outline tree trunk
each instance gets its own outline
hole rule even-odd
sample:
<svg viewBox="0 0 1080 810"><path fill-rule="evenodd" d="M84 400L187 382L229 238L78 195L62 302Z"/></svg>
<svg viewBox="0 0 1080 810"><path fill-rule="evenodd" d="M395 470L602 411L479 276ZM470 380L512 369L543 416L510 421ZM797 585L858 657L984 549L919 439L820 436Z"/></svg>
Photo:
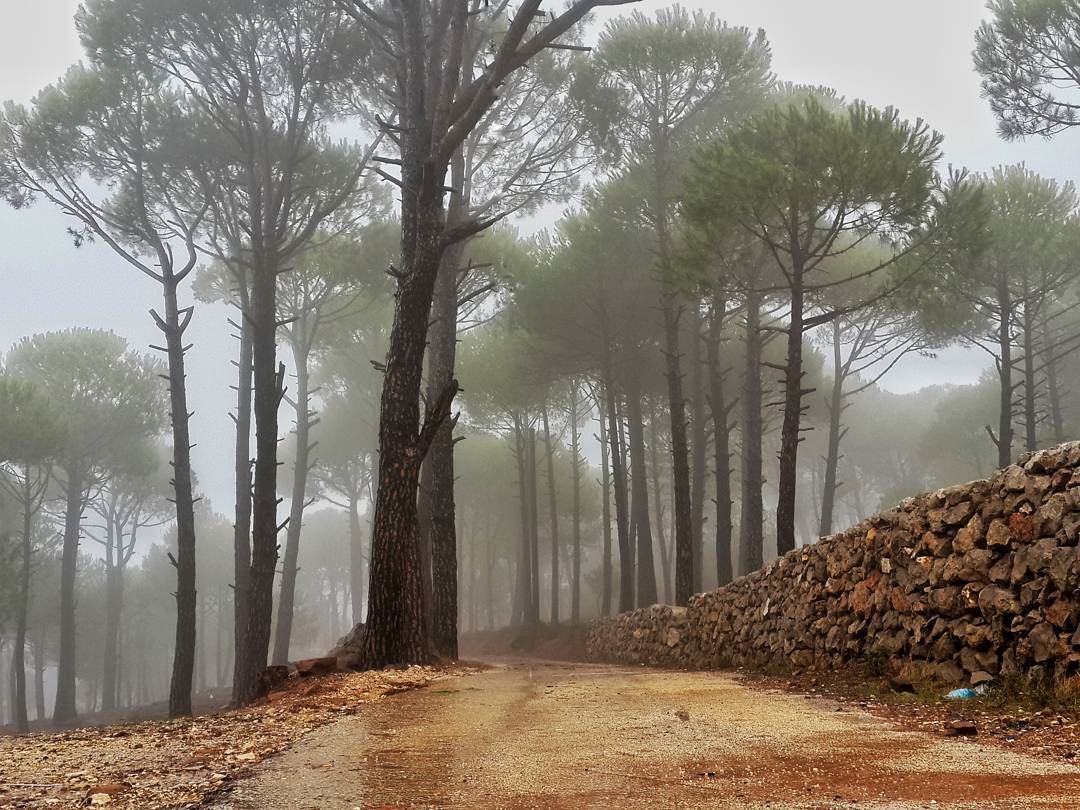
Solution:
<svg viewBox="0 0 1080 810"><path fill-rule="evenodd" d="M580 621L581 579L581 515L580 492L581 464L579 443L578 382L575 378L571 383L570 419L571 425L572 487L572 550L571 573L571 623L577 625Z"/></svg>
<svg viewBox="0 0 1080 810"><path fill-rule="evenodd" d="M1012 355L1012 305L1006 281L1001 279L998 286L998 304L999 320L997 340L999 348L998 369L1000 386L999 397L999 418L998 433L995 439L998 452L998 468L1010 466L1012 459L1013 431L1012 422L1013 398L1014 387L1012 381L1013 360Z"/></svg>
<svg viewBox="0 0 1080 810"><path fill-rule="evenodd" d="M44 675L45 671L45 630L42 626L37 632L34 647L34 664L35 720L39 723L44 723L47 719L46 713Z"/></svg>
<svg viewBox="0 0 1080 810"><path fill-rule="evenodd" d="M241 274L237 280L241 298L241 314L238 325L240 342L237 366L237 409L235 417L236 435L234 462L235 509L234 514L234 580L233 599L234 629L233 678L232 682L233 704L241 705L241 685L246 682L248 596L250 588L252 480L252 468L250 454L250 442L252 407L252 351L251 326L246 315L247 307L247 284Z"/></svg>
<svg viewBox="0 0 1080 810"><path fill-rule="evenodd" d="M541 406L541 415L544 434L549 505L550 534L551 544L550 623L554 625L559 623L559 603L560 599L559 584L559 548L558 515L556 484L554 466L554 446L552 441L546 399Z"/></svg>
<svg viewBox="0 0 1080 810"><path fill-rule="evenodd" d="M14 722L17 732L24 733L29 731L27 704L25 654L31 581L33 546L33 511L34 496L30 467L26 465L23 469L24 474L22 538L16 625L16 632L12 660L14 682L13 707Z"/></svg>
<svg viewBox="0 0 1080 810"><path fill-rule="evenodd" d="M597 404L600 409L598 416L601 463L602 519L602 556L600 616L605 617L611 614L612 582L612 535L611 512L611 479L609 465L609 456L611 449L607 440L606 415L603 401Z"/></svg>
<svg viewBox="0 0 1080 810"><path fill-rule="evenodd" d="M803 388L802 340L804 331L804 304L802 268L798 256L793 256L790 274L790 291L791 295L787 333L787 355L784 378L784 405L779 466L778 502L776 512L777 556L782 556L795 548L795 520L797 491L798 451L801 440L801 424Z"/></svg>
<svg viewBox="0 0 1080 810"><path fill-rule="evenodd" d="M634 609L634 562L630 547L629 524L629 515L625 475L623 464L624 454L621 444L616 397L611 381L609 369L605 381L605 397L608 420L608 437L610 441L612 478L615 493L615 504L617 531L617 539L620 557L620 575L619 612L624 612Z"/></svg>
<svg viewBox="0 0 1080 810"><path fill-rule="evenodd" d="M1051 422L1055 444L1061 444L1066 440L1062 407L1062 394L1058 371L1057 342L1054 340L1048 314L1044 308L1041 329L1043 349L1045 356L1043 363L1046 375L1046 381Z"/></svg>
<svg viewBox="0 0 1080 810"><path fill-rule="evenodd" d="M1022 317L1022 331L1024 362L1024 407L1026 451L1033 452L1038 449L1038 409L1037 405L1038 387L1036 377L1035 361L1036 355L1035 322L1036 314L1030 293L1025 287L1025 305Z"/></svg>
<svg viewBox="0 0 1080 810"><path fill-rule="evenodd" d="M354 625L362 622L363 610L363 561L362 532L359 513L359 493L355 490L349 494L349 528L350 534L349 541L350 565L349 569L351 621Z"/></svg>
<svg viewBox="0 0 1080 810"><path fill-rule="evenodd" d="M527 623L532 626L538 625L540 621L540 586L538 510L537 442L535 428L529 427L527 437L528 515L530 569L532 580L530 586L532 601L529 605Z"/></svg>
<svg viewBox="0 0 1080 810"><path fill-rule="evenodd" d="M428 496L430 500L430 536L432 595L431 612L431 642L436 655L455 661L458 656L458 621L459 601L455 502L454 419L445 419L436 432L426 463L431 470ZM433 403L453 381L456 362L458 301L458 272L464 252L464 242L453 245L444 252L434 290L432 321L429 326L428 401ZM454 221L459 215L456 194L450 204L449 219Z"/></svg>
<svg viewBox="0 0 1080 810"><path fill-rule="evenodd" d="M115 560L106 565L106 582L105 631L103 649L103 709L107 711L115 709L118 683L117 673L119 654L119 633L122 614L123 590L123 571L120 563ZM108 542L113 544L113 527L107 526ZM121 553L122 542L118 542L113 546Z"/></svg>
<svg viewBox="0 0 1080 810"><path fill-rule="evenodd" d="M694 579L693 564L693 536L691 490L685 399L683 392L679 330L679 308L673 291L665 290L661 300L663 314L665 338L665 358L671 428L675 554L675 604L682 606L686 605L693 590Z"/></svg>
<svg viewBox="0 0 1080 810"><path fill-rule="evenodd" d="M378 481L372 537L367 622L362 659L367 667L429 662L430 652L424 619L417 500L420 469L434 431L446 416L457 386L452 382L429 407L422 426L419 407L425 354L434 290L440 265L445 218L442 200L446 168L428 159L432 134L424 108L422 63L407 79L407 102L403 114L407 123L402 152L402 184L412 192L402 195L402 258L380 404ZM423 36L414 30L409 38Z"/></svg>
<svg viewBox="0 0 1080 810"><path fill-rule="evenodd" d="M169 273L164 284L165 318L155 320L165 336L169 374L170 412L173 442L173 484L177 532L177 552L175 562L177 573L177 617L172 678L169 697L169 717L191 715L191 694L196 638L196 545L191 464L190 415L187 404L184 333L190 321L192 309L180 310L177 297L177 280ZM118 585L118 594L122 601L122 585ZM106 690L115 689L115 684L106 684ZM110 702L115 700L115 693L109 697Z"/></svg>
<svg viewBox="0 0 1080 810"><path fill-rule="evenodd" d="M657 603L657 596L649 502L646 457L644 438L644 422L641 404L641 391L638 364L631 358L629 367L629 388L626 393L631 473L631 491L632 511L636 524L637 574L636 607L646 607Z"/></svg>
<svg viewBox="0 0 1080 810"><path fill-rule="evenodd" d="M530 607L532 603L531 549L529 525L528 474L527 469L528 457L523 422L519 414L515 413L513 417L514 424L515 458L518 469L518 488L521 532L517 573L517 583L515 603L512 612L511 623L527 624L529 620Z"/></svg>
<svg viewBox="0 0 1080 810"><path fill-rule="evenodd" d="M693 458L691 483L693 563L693 592L703 592L704 550L704 512L707 445L705 415L704 367L701 349L703 340L698 302L694 300L690 323L691 401Z"/></svg>
<svg viewBox="0 0 1080 810"><path fill-rule="evenodd" d="M76 706L76 610L75 585L84 498L83 487L83 472L73 465L66 470L67 476L65 491L65 522L62 548L61 573L59 651L56 694L53 716L53 725L62 726L74 724L78 718Z"/></svg>
<svg viewBox="0 0 1080 810"><path fill-rule="evenodd" d="M722 587L733 580L732 555L732 508L730 430L728 419L729 406L724 387L725 371L720 368L720 348L727 302L718 290L714 290L712 306L708 327L707 360L709 372L709 401L714 433L714 466L716 494L715 499L716 514L715 545L717 585Z"/></svg>
<svg viewBox="0 0 1080 810"><path fill-rule="evenodd" d="M841 418L844 407L844 377L841 338L841 328L838 321L834 321L831 325L833 349L833 365L834 369L831 395L828 401L829 425L819 528L819 536L823 537L832 534L833 518L836 493L839 487L837 479L840 456L840 445L843 434Z"/></svg>
<svg viewBox="0 0 1080 810"><path fill-rule="evenodd" d="M751 289L746 295L744 331L744 369L743 378L741 440L742 449L741 470L740 531L739 574L747 574L760 568L763 563L763 519L764 515L762 491L764 484L762 472L762 389L761 376L762 338L760 326L761 294Z"/></svg>
<svg viewBox="0 0 1080 810"><path fill-rule="evenodd" d="M277 488L278 409L283 394L284 366L276 361L276 275L278 267L265 256L257 258L252 280L250 313L252 353L253 407L256 438L256 454L251 514L252 520L251 561L247 599L246 640L243 665L238 690L240 705L246 705L258 696L258 677L266 666L269 653L273 605L273 588L278 558Z"/></svg>
<svg viewBox="0 0 1080 810"><path fill-rule="evenodd" d="M666 536L665 527L659 457L659 442L657 426L658 420L654 403L650 402L650 413L649 426L650 434L649 449L650 453L649 464L651 473L658 540L661 564L661 571L664 589L664 602L670 604L673 600L671 557Z"/></svg>
<svg viewBox="0 0 1080 810"><path fill-rule="evenodd" d="M312 414L310 408L309 353L306 345L301 345L294 341L293 350L297 381L297 390L295 399L296 441L293 482L288 526L286 532L286 545L279 590L278 608L272 662L278 665L286 664L289 660L291 633L294 610L300 539L307 494L307 479L310 468ZM304 335L300 340L306 340L307 329L301 328Z"/></svg>

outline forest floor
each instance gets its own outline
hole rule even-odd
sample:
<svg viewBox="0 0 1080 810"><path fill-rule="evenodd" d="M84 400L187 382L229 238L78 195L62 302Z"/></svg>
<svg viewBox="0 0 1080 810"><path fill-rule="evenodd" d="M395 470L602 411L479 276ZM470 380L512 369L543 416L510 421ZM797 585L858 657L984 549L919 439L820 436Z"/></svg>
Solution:
<svg viewBox="0 0 1080 810"><path fill-rule="evenodd" d="M339 674L300 679L247 709L210 714L182 720L160 720L0 738L0 808L61 808L99 806L141 810L199 807L265 758L279 752L313 730L369 708L389 695L427 685L461 671L414 667L400 670Z"/></svg>
<svg viewBox="0 0 1080 810"><path fill-rule="evenodd" d="M1066 760L1014 751L978 736L949 738L941 720L917 729L873 715L851 700L795 694L760 680L753 685L729 673L695 673L509 659L493 669L388 699L308 734L290 749L252 769L251 778L239 781L210 806L219 810L338 810L435 807L576 809L597 808L1080 808L1080 768Z"/></svg>

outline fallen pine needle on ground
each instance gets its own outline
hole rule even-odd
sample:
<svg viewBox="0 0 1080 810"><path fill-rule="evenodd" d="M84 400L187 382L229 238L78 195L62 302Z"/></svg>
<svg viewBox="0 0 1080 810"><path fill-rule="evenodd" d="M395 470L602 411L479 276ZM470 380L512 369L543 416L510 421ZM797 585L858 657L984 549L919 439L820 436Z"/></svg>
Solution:
<svg viewBox="0 0 1080 810"><path fill-rule="evenodd" d="M113 808L195 808L259 762L280 751L310 731L358 711L388 695L420 687L468 671L462 668L410 667L406 669L337 674L300 680L289 688L275 692L249 708L179 720L151 721L126 725L83 728L60 732L0 738L0 808L26 808L106 806Z"/></svg>

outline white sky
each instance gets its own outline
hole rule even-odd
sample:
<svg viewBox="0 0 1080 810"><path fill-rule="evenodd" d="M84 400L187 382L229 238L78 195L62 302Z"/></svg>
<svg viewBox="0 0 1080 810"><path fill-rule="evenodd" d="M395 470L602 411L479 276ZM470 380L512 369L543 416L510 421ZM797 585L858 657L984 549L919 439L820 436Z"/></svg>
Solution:
<svg viewBox="0 0 1080 810"><path fill-rule="evenodd" d="M982 0L865 0L716 0L686 5L711 10L732 23L765 29L772 45L775 71L781 79L832 86L849 99L862 98L877 106L896 105L907 118L922 117L944 134L948 162L982 172L998 164L1024 161L1038 173L1077 180L1077 135L1066 135L1051 141L1002 143L970 62L974 30L984 13ZM75 326L112 328L141 349L158 337L146 311L158 303L155 285L128 268L102 247L88 246L75 251L65 233L66 221L43 203L28 211L0 210L0 350L10 346L23 335ZM229 511L232 495L230 392L233 346L223 308L199 307L192 328L193 348L189 372L194 410L195 464L202 486L219 510ZM0 99L28 100L36 90L57 78L81 53L71 20L77 0L0 0ZM985 364L982 356L954 350L933 361L915 359L897 368L884 383L891 389L905 392L933 382L974 382ZM647 12L665 4L650 0L637 6ZM603 10L600 19L628 9ZM283 410L283 426L291 421Z"/></svg>

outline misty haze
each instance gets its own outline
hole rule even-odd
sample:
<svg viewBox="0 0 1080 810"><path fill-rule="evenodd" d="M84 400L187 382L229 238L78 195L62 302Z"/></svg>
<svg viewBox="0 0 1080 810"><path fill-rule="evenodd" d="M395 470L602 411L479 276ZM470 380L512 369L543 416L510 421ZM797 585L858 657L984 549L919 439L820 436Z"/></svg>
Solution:
<svg viewBox="0 0 1080 810"><path fill-rule="evenodd" d="M0 808L571 808L1080 807L1080 129L1080 0L757 0L51 0L0 7Z"/></svg>

